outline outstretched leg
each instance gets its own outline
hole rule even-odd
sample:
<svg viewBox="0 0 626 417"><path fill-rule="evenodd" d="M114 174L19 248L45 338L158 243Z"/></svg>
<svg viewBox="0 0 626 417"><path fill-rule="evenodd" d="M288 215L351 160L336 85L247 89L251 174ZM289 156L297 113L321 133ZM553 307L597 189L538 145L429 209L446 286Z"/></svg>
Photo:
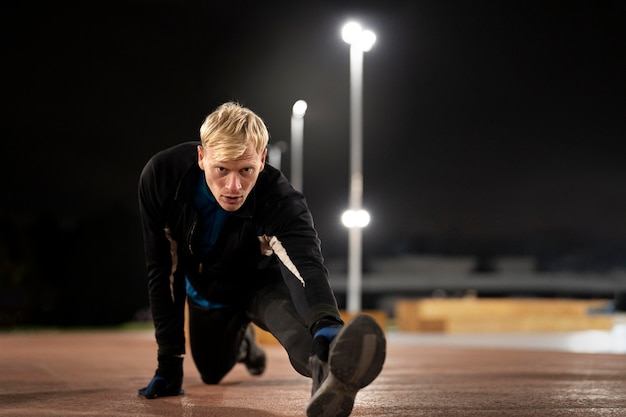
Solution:
<svg viewBox="0 0 626 417"><path fill-rule="evenodd" d="M270 332L280 343L285 349L293 368L299 373L307 377L311 376L308 362L311 351L312 337L304 321L297 312L287 288L279 274L278 278L257 291L254 296L248 310L248 315L251 320L262 329Z"/></svg>

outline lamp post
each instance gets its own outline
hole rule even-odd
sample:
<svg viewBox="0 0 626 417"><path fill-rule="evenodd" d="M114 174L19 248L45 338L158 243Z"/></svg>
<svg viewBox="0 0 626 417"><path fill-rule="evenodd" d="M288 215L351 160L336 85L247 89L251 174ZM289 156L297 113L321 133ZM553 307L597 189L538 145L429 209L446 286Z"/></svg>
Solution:
<svg viewBox="0 0 626 417"><path fill-rule="evenodd" d="M274 167L281 171L282 168L282 153L286 151L288 147L287 143L283 141L279 141L275 144L271 145L268 148L269 163Z"/></svg>
<svg viewBox="0 0 626 417"><path fill-rule="evenodd" d="M369 222L370 216L362 207L363 184L362 165L363 156L362 103L363 77L363 53L370 50L377 38L372 31L364 30L357 22L349 22L342 28L342 39L350 45L350 187L349 210L343 214L342 221L349 230L349 247L347 295L347 312L354 313L361 311L362 265L362 230Z"/></svg>
<svg viewBox="0 0 626 417"><path fill-rule="evenodd" d="M291 183L295 189L301 192L303 191L303 140L304 118L307 108L307 103L303 100L297 100L292 107L291 126Z"/></svg>

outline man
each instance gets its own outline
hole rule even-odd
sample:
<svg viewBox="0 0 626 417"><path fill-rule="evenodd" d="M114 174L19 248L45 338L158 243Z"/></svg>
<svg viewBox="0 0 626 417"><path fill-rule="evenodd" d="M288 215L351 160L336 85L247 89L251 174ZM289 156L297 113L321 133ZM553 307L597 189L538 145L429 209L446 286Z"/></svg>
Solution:
<svg viewBox="0 0 626 417"><path fill-rule="evenodd" d="M201 142L187 142L162 151L153 156L143 169L139 184L139 199L147 263L149 295L158 347L158 366L151 382L138 393L149 399L182 394L183 356L185 352L184 307L187 299L189 320L189 342L193 359L203 381L215 385L239 362L243 362L251 374L260 375L265 369L265 353L256 343L250 322L272 333L284 347L295 371L313 379L312 397L307 409L307 416L349 416L357 391L372 382L380 372L385 358L386 343L382 330L370 316L361 315L345 325L340 318L335 297L330 287L312 217L302 194L293 189L281 172L266 164L268 132L263 120L251 110L229 101L206 117L200 129Z"/></svg>

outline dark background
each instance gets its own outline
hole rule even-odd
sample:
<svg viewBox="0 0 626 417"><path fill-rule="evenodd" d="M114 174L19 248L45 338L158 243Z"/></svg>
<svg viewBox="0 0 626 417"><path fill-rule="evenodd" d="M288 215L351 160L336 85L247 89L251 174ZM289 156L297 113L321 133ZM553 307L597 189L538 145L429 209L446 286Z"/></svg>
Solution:
<svg viewBox="0 0 626 417"><path fill-rule="evenodd" d="M282 1L128 1L54 2L34 1L4 2L1 7L2 83L0 246L0 323L106 324L126 321L147 303L136 197L137 178L149 156L178 142L197 139L201 120L223 101L236 100L261 114L270 129L272 144L289 141L291 106L299 98L310 104L305 119L304 188L328 259L345 257L348 237L339 219L349 200L349 48L340 38L341 25L352 17L377 33L378 41L364 59L364 203L373 217L364 234L364 259L426 253L478 256L520 255L536 257L538 270L609 271L626 267L626 168L622 152L626 131L626 4L623 0L554 2L546 1ZM289 153L285 153L282 167L289 176Z"/></svg>

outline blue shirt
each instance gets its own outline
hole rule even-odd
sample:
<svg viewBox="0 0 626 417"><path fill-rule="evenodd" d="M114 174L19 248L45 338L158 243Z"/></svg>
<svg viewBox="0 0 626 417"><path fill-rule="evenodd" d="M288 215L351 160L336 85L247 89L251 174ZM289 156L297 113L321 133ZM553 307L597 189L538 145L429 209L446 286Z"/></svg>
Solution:
<svg viewBox="0 0 626 417"><path fill-rule="evenodd" d="M220 231L225 220L229 213L221 208L207 186L204 176L200 176L200 180L194 197L193 204L198 214L198 220L197 229L200 239L198 243L199 247L199 251L202 256L208 255L214 246Z"/></svg>
<svg viewBox="0 0 626 417"><path fill-rule="evenodd" d="M197 233L199 237L198 246L198 250L202 256L208 255L214 246L223 224L229 213L221 208L207 186L204 176L201 174L193 201L193 205L198 214ZM213 303L200 296L187 278L186 280L186 291L189 298L199 305L206 308L219 308L226 307L226 305L217 303Z"/></svg>

